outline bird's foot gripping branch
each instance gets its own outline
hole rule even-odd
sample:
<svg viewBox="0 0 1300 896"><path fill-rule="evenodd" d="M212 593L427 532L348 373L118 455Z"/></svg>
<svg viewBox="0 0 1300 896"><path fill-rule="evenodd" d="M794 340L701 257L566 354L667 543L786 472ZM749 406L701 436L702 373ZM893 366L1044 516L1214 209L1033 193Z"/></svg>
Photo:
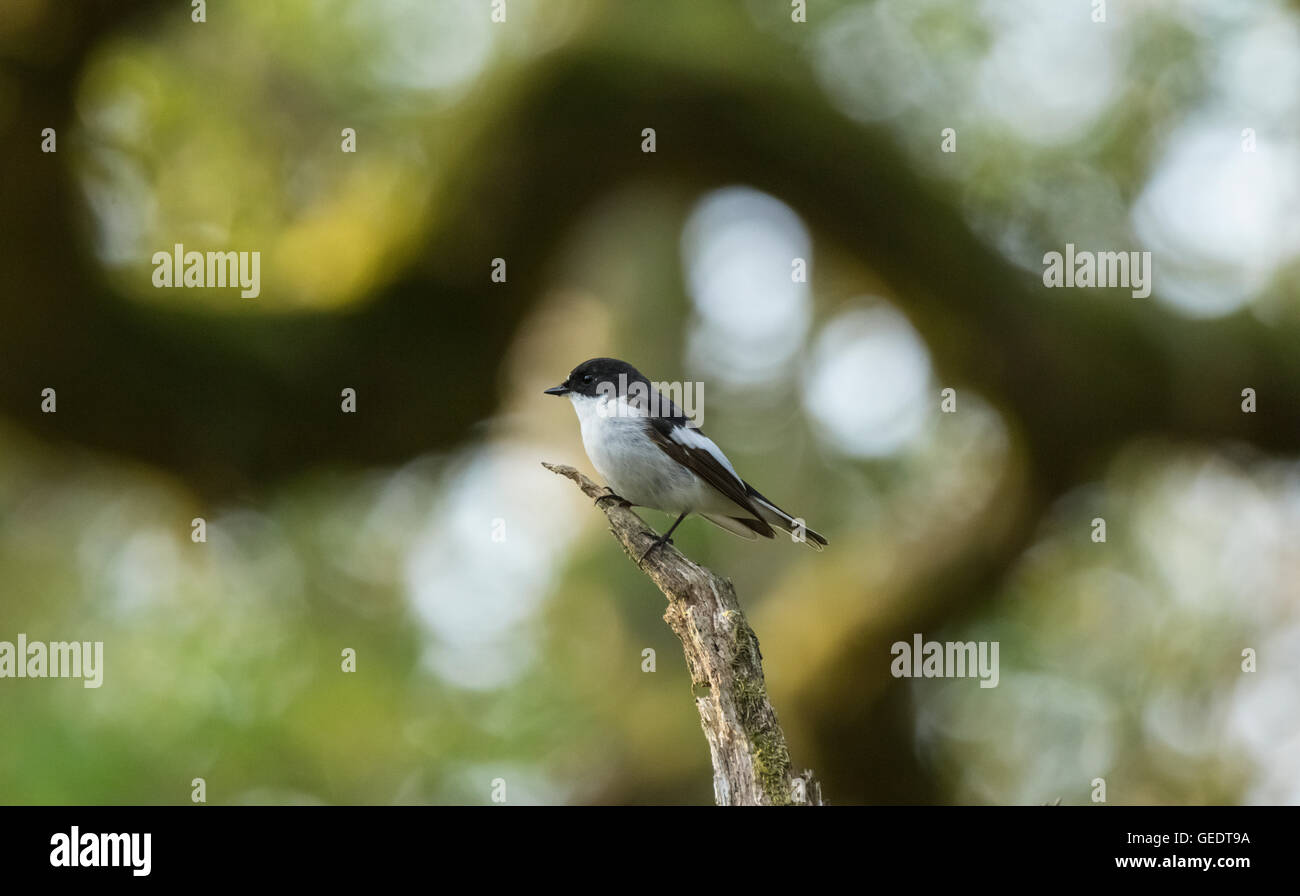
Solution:
<svg viewBox="0 0 1300 896"><path fill-rule="evenodd" d="M758 643L741 610L732 583L690 560L667 543L646 555L656 538L629 507L611 501L597 504L606 515L614 536L633 560L647 555L639 567L669 600L664 619L682 643L701 724L711 752L716 802L720 805L822 805L821 788L811 771L794 772L784 735L767 695ZM593 500L609 493L570 466L543 463L546 468L575 482Z"/></svg>

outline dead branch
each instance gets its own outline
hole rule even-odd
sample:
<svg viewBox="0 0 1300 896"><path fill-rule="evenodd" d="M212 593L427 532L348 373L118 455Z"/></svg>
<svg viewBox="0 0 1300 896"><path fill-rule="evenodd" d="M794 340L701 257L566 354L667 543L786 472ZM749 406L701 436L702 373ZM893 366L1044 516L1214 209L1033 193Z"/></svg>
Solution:
<svg viewBox="0 0 1300 896"><path fill-rule="evenodd" d="M767 695L758 640L743 615L732 583L687 558L669 544L648 555L639 567L669 600L664 618L682 644L692 683L692 691L712 757L715 799L718 805L822 805L820 784L809 769L797 774L792 768L785 737ZM542 463L548 470L572 480L606 513L611 531L634 562L642 556L656 536L629 507L613 501L597 501L610 493L570 466Z"/></svg>

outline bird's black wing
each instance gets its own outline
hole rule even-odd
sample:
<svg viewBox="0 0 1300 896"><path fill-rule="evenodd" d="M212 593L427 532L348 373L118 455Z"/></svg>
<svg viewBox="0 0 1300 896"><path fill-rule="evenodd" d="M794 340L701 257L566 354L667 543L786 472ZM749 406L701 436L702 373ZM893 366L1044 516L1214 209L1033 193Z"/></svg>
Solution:
<svg viewBox="0 0 1300 896"><path fill-rule="evenodd" d="M759 534L774 538L774 532L750 499L746 484L730 471L710 447L712 443L705 440L700 430L686 427L676 420L665 417L644 417L647 434L669 457L686 467L753 517L753 523L745 519L744 524Z"/></svg>

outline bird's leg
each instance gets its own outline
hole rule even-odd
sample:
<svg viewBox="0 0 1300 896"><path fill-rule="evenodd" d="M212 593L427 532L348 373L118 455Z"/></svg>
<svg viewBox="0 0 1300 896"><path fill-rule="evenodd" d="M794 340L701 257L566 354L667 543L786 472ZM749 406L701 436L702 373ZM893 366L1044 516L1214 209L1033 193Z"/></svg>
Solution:
<svg viewBox="0 0 1300 896"><path fill-rule="evenodd" d="M673 532L691 511L683 511L667 532L653 541L643 554L638 562L638 566L657 548L667 543L671 543L671 536Z"/></svg>
<svg viewBox="0 0 1300 896"><path fill-rule="evenodd" d="M601 501L612 499L621 506L626 507L632 507L631 503L615 493L612 489L606 486L607 493L597 497L594 502L597 507L601 506Z"/></svg>

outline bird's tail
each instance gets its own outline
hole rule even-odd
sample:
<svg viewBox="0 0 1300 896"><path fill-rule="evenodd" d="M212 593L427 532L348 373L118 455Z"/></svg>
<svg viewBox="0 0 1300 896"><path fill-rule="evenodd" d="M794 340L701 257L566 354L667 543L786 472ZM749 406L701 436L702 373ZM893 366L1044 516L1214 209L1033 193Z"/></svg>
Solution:
<svg viewBox="0 0 1300 896"><path fill-rule="evenodd" d="M807 526L802 519L793 517L778 507L747 483L745 483L748 495L764 520L770 525L788 532L794 541L800 541L820 552L828 543L824 537Z"/></svg>

